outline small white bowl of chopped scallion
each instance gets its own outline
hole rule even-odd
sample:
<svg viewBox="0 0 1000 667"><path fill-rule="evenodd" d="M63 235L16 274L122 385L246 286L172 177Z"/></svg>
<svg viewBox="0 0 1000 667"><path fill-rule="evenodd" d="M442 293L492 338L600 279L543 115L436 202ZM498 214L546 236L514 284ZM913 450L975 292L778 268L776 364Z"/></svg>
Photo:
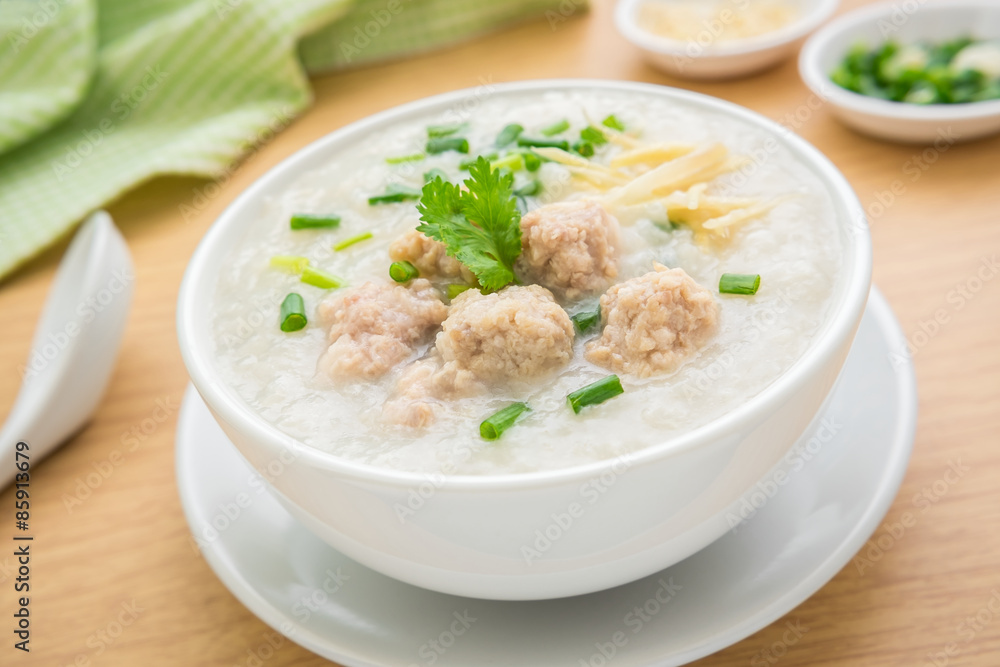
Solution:
<svg viewBox="0 0 1000 667"><path fill-rule="evenodd" d="M845 124L861 132L892 141L924 143L967 141L1000 131L1000 4L993 0L948 0L909 5L883 4L848 13L815 34L803 48L799 63L802 78L815 94L830 104L832 110Z"/></svg>

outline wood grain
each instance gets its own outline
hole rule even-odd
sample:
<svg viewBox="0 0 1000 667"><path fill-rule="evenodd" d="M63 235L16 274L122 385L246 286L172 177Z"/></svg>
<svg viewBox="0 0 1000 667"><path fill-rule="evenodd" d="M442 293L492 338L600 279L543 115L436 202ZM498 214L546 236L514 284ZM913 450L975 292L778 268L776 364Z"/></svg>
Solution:
<svg viewBox="0 0 1000 667"><path fill-rule="evenodd" d="M802 109L809 97L791 61L757 77L729 83L694 84L670 79L647 67L611 27L612 0L599 0L592 11L551 27L544 19L442 53L315 79L316 105L237 169L227 183L205 190L206 182L182 178L161 178L127 195L109 209L130 243L137 265L135 302L120 359L104 402L91 424L58 454L37 467L34 479L33 637L30 658L10 650L7 610L13 609L11 556L5 546L0 556L1 664L78 665L247 665L249 653L266 643L269 629L230 595L191 547L175 488L173 450L177 403L187 382L174 335L175 300L183 269L199 239L226 204L275 163L315 139L350 122L402 102L483 82L566 76L634 80L682 86L728 99L779 120ZM875 278L915 343L921 408L914 458L887 522L913 512L917 522L865 571L853 564L787 617L730 648L696 663L704 667L780 664L784 666L907 666L931 664L927 655L956 644L949 665L1000 665L1000 614L987 611L991 596L1000 589L1000 364L1000 279L988 280L959 308L948 295L1000 251L1000 137L951 146L913 180L912 161L921 157L921 148L886 144L851 133L820 107L798 123L798 132L825 152L848 177L866 206L873 206L898 178L906 189L873 220ZM0 345L0 404L6 412L17 391L32 332L62 249L57 247L0 286L0 311L6 314ZM265 664L310 666L329 664L286 640ZM67 504L87 475L114 458L120 462L79 504ZM109 645L101 637L132 602L141 610ZM7 540L12 491L0 493L0 539ZM950 461L961 461L969 471L937 495ZM939 309L949 318L932 337L917 334ZM810 629L793 644L781 646L787 621ZM981 625L971 638L960 624L979 613ZM926 489L934 503L916 499Z"/></svg>

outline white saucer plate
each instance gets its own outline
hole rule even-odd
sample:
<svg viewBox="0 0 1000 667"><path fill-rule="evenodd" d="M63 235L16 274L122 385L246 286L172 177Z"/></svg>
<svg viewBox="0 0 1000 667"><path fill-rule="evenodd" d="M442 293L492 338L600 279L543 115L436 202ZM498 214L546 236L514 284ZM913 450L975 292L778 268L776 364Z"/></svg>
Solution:
<svg viewBox="0 0 1000 667"><path fill-rule="evenodd" d="M262 480L226 438L193 388L188 388L179 420L176 458L178 485L187 520L206 560L228 589L264 622L315 653L349 667L377 667L515 665L522 667L666 667L685 664L734 644L786 614L830 580L866 542L888 510L902 481L912 448L916 418L916 390L912 364L898 356L906 341L885 299L873 289L859 332L836 388L817 419L782 464L731 510L732 520L746 519L722 538L691 557L659 573L624 586L579 597L532 602L501 602L455 597L418 588L373 572L340 554L300 525L269 495Z"/></svg>

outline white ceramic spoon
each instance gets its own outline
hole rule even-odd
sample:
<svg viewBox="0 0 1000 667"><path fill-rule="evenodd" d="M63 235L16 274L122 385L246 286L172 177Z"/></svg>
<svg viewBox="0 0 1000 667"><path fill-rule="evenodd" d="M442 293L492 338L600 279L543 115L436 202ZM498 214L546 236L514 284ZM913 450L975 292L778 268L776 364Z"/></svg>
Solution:
<svg viewBox="0 0 1000 667"><path fill-rule="evenodd" d="M6 488L18 471L15 465L15 446L20 441L28 442L31 467L82 427L99 403L113 368L129 312L134 278L130 254L123 238L106 212L100 211L90 216L81 226L63 258L48 296L32 344L32 350L24 371L22 387L0 432L0 490Z"/></svg>

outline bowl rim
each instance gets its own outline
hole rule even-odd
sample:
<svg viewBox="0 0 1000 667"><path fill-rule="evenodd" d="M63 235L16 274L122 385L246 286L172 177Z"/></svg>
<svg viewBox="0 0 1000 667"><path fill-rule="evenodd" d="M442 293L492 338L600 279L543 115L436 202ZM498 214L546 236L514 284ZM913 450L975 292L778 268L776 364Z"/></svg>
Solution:
<svg viewBox="0 0 1000 667"><path fill-rule="evenodd" d="M762 35L737 40L703 49L696 56L685 53L691 42L657 35L639 27L636 15L637 6L650 0L619 0L615 8L614 19L619 32L629 41L640 48L663 55L682 56L697 60L706 60L743 55L765 51L797 41L816 29L832 16L840 4L840 0L799 0L808 5L802 15L786 26Z"/></svg>
<svg viewBox="0 0 1000 667"><path fill-rule="evenodd" d="M202 340L197 305L204 292L205 279L232 247L220 246L229 227L237 224L243 210L252 205L273 181L284 179L288 172L305 172L298 164L330 151L340 142L387 123L449 106L479 94L479 88L466 88L412 101L377 113L344 126L307 144L260 176L223 210L199 243L188 264L179 291L177 306L177 335L182 357L193 383L217 418L252 432L253 442L278 455L290 450L296 453L296 462L353 480L411 489L432 481L438 491L490 491L537 488L575 481L585 481L616 470L625 462L630 467L677 455L718 440L759 421L761 416L785 403L838 353L845 341L852 339L868 298L872 268L872 250L868 224L861 204L845 177L824 154L793 132L753 111L721 99L681 89L645 83L588 79L562 78L490 84L497 95L600 89L653 95L713 109L775 134L779 144L811 167L827 188L832 202L845 213L837 219L845 240L842 296L805 352L768 386L736 408L687 433L635 451L600 461L550 470L492 475L454 475L396 470L349 460L310 446L285 433L259 415L224 382L212 365L211 340L207 332Z"/></svg>
<svg viewBox="0 0 1000 667"><path fill-rule="evenodd" d="M886 119L923 122L945 122L988 118L1000 115L1000 99L956 104L941 104L921 105L891 101L870 97L841 88L830 79L829 73L822 69L820 62L833 48L832 43L849 32L858 31L861 26L878 22L899 9L899 2L890 1L865 6L841 15L817 31L807 40L800 53L798 63L801 78L810 90L823 99L845 109ZM1000 12L1000 5L994 0L924 0L913 13L952 12L957 9L982 8Z"/></svg>

